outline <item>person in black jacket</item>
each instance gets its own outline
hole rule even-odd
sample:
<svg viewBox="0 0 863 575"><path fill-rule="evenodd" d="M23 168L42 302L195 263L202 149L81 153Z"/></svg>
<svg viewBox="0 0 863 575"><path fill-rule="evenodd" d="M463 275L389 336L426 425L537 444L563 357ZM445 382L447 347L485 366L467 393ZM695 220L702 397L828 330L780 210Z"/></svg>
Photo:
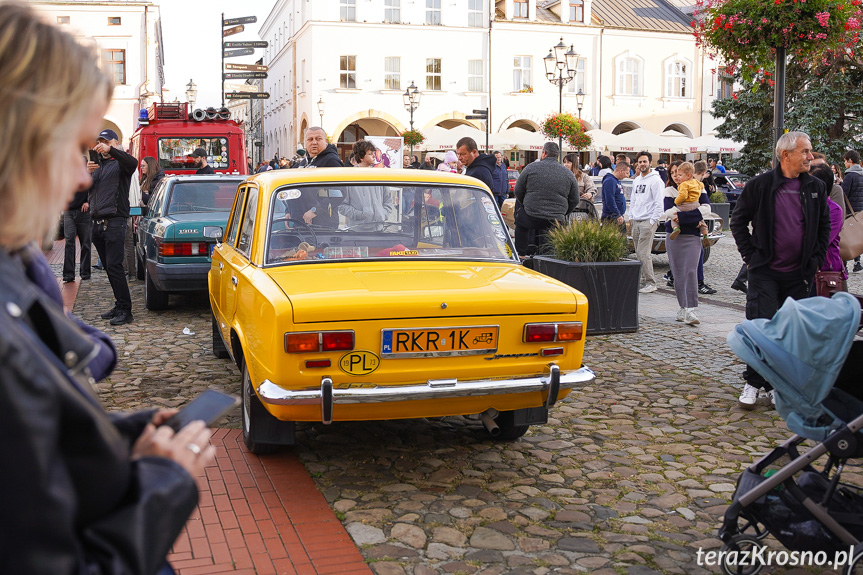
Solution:
<svg viewBox="0 0 863 575"><path fill-rule="evenodd" d="M343 198L323 196L316 190L303 190L300 198L294 202L291 209L300 212L292 216L298 219L301 218L306 223L333 229L338 226L338 206ZM321 127L311 127L306 130L304 141L307 161L302 169L332 167L344 167L335 145L327 143L327 134Z"/></svg>
<svg viewBox="0 0 863 575"><path fill-rule="evenodd" d="M829 209L826 202L827 193L821 181L809 175L809 164L813 158L810 138L803 132L789 132L780 137L776 146L776 155L780 163L775 169L750 179L745 185L730 219L730 227L738 249L748 269L746 319L771 318L788 296L797 299L808 297L815 273L821 268L825 260L831 228ZM747 366L743 376L747 381L739 400L742 407L749 409L754 407L760 389L766 389L772 401L772 388L761 376Z"/></svg>
<svg viewBox="0 0 863 575"><path fill-rule="evenodd" d="M113 130L107 129L100 133L94 150L101 155L101 165L88 161L88 169L92 174L93 182L89 195L90 212L94 223L93 234L93 243L105 268L115 299L114 308L100 315L104 319L109 319L111 325L121 325L133 321L131 297L123 265L125 254L124 247L127 221L130 216L129 191L131 180L138 166L138 160L124 151L119 143L117 134Z"/></svg>
<svg viewBox="0 0 863 575"><path fill-rule="evenodd" d="M141 161L140 170L140 178L139 182L141 193L141 200L144 205L148 205L151 195L156 189L158 185L165 176L164 171L160 168L156 159L151 156L147 156Z"/></svg>
<svg viewBox="0 0 863 575"><path fill-rule="evenodd" d="M199 500L195 479L215 457L203 422L195 422L177 433L162 424L175 410L107 414L91 386L92 378L101 378L117 356L108 336L89 331L63 310L56 279L35 244L56 226L56 215L72 200L74 192L88 189L91 178L80 155L100 127L112 91L110 78L99 69L95 53L29 7L16 1L0 3L0 62L15 64L0 68L0 139L14 142L21 156L0 166L0 298L0 433L8 439L0 443L0 498L0 551L3 575L74 574L128 575L173 573L165 558Z"/></svg>
<svg viewBox="0 0 863 575"><path fill-rule="evenodd" d="M496 164L496 159L492 155L478 153L476 141L469 137L464 137L457 142L456 149L459 159L466 167L465 175L473 177L484 183L491 192L494 187L492 174Z"/></svg>
<svg viewBox="0 0 863 575"><path fill-rule="evenodd" d="M82 280L89 280L91 276L91 246L92 220L90 216L87 190L82 190L75 193L74 197L63 214L64 222L64 232L65 248L63 270L62 274L64 283L74 282L75 277L75 261L76 247L75 243L77 238L80 244L80 276Z"/></svg>
<svg viewBox="0 0 863 575"><path fill-rule="evenodd" d="M845 165L845 174L841 186L854 212L863 211L863 169L860 165L860 154L855 150L850 150L845 153L843 157ZM855 263L852 272L858 272L863 271L863 265L860 260L860 255L854 258Z"/></svg>

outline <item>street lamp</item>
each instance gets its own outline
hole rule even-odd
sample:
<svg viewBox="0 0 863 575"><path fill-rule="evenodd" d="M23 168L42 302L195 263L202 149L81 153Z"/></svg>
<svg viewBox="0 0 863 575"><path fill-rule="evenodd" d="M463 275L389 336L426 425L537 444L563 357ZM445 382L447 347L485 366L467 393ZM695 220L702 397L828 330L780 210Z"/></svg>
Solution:
<svg viewBox="0 0 863 575"><path fill-rule="evenodd" d="M323 119L325 107L325 103L322 98L322 95L317 103L320 119L320 127L323 128Z"/></svg>
<svg viewBox="0 0 863 575"><path fill-rule="evenodd" d="M585 95L581 89L579 89L576 95L576 99L578 114L579 123L581 123L581 116L584 100ZM580 165L580 145L579 143L578 152L578 161ZM581 167L579 164L579 169Z"/></svg>
<svg viewBox="0 0 863 575"><path fill-rule="evenodd" d="M546 72L546 76L549 82L559 87L559 113L562 113L562 99L563 87L569 82L575 78L577 70L578 56L571 45L569 51L566 51L566 47L561 37L559 44L550 49L549 54L543 58ZM563 152L562 145L562 134L559 139L560 155L560 161L562 161Z"/></svg>
<svg viewBox="0 0 863 575"><path fill-rule="evenodd" d="M413 131L413 119L414 111L418 108L420 101L421 93L412 80L411 84L403 95L403 99L405 107L410 113L410 130ZM413 156L413 146L411 143L410 148L410 155Z"/></svg>
<svg viewBox="0 0 863 575"><path fill-rule="evenodd" d="M190 81L186 86L185 94L190 107L193 107L196 101L197 93L197 87L191 78Z"/></svg>

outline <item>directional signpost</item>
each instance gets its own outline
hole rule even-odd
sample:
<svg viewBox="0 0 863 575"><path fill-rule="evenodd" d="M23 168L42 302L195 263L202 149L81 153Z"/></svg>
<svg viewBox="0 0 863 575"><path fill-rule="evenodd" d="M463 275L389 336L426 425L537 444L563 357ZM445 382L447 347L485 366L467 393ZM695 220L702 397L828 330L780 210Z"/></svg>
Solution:
<svg viewBox="0 0 863 575"><path fill-rule="evenodd" d="M230 92L258 92L260 88L256 85L248 84L230 83L226 83L226 89Z"/></svg>
<svg viewBox="0 0 863 575"><path fill-rule="evenodd" d="M486 152L489 148L489 141L488 118L488 108L484 109L473 109L473 115L466 115L464 119L477 120L484 120L486 128Z"/></svg>
<svg viewBox="0 0 863 575"><path fill-rule="evenodd" d="M268 47L268 41L223 41L221 46L222 58L222 106L224 107L225 99L269 99L269 93L257 91L259 87L246 84L240 85L232 84L231 88L235 91L229 93L225 93L225 80L238 79L263 79L267 78L268 67L255 64L234 64L226 63L224 59L243 56L253 55L256 48L264 48ZM256 23L257 17L253 16L225 19L224 13L221 14L223 38L245 31L244 25Z"/></svg>

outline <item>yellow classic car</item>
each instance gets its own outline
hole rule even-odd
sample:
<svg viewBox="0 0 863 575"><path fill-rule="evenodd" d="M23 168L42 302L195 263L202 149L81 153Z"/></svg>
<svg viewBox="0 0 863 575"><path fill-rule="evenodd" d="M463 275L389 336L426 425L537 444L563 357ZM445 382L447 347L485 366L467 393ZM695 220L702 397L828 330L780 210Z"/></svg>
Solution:
<svg viewBox="0 0 863 575"><path fill-rule="evenodd" d="M550 407L577 386L592 382L594 373L582 365L588 304L583 293L521 266L490 190L474 178L431 171L390 169L325 168L270 171L252 177L240 184L227 227L214 250L209 275L209 292L213 315L213 353L220 357L231 356L242 373L244 443L255 453L268 452L294 441L295 422L363 421L464 415L480 418L492 436L509 440L522 436L531 424L546 423Z"/></svg>

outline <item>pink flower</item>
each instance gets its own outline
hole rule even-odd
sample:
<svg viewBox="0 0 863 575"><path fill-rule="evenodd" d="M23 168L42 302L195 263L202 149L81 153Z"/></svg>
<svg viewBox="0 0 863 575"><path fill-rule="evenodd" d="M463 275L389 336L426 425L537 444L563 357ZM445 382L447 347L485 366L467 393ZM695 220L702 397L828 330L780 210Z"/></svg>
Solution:
<svg viewBox="0 0 863 575"><path fill-rule="evenodd" d="M828 26L830 13L826 11L816 13L816 18L821 26L826 28Z"/></svg>

